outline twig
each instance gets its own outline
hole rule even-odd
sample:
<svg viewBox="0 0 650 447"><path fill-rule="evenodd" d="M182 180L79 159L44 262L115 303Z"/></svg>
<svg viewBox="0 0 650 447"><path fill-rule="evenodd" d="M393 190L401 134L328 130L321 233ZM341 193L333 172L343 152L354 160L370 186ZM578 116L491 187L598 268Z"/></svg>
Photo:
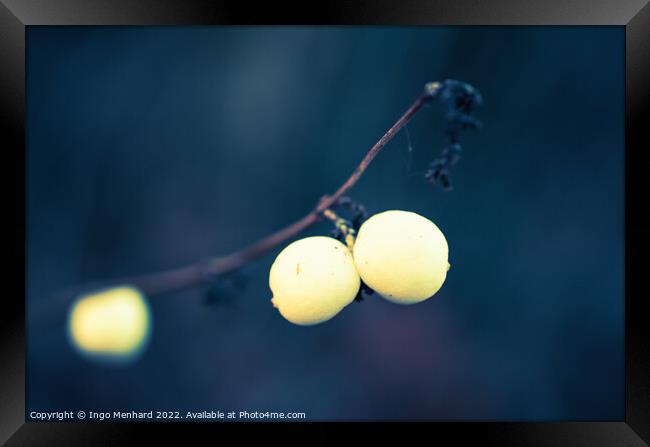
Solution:
<svg viewBox="0 0 650 447"><path fill-rule="evenodd" d="M352 174L333 194L323 197L313 209L303 217L282 229L239 251L179 268L128 279L122 281L140 288L146 295L151 296L176 291L207 283L216 276L236 270L251 261L263 255L274 248L297 235L318 221L321 217L323 212L332 206L354 186L373 160L387 143L406 125L421 108L435 97L441 85L440 83L428 83L423 92L383 136L370 148Z"/></svg>

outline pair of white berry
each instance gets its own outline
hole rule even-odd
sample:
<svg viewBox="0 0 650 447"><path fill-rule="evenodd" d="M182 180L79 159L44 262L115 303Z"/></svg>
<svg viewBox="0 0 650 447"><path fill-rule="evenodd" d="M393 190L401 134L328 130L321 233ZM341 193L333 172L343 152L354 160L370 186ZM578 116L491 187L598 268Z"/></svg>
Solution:
<svg viewBox="0 0 650 447"><path fill-rule="evenodd" d="M314 325L331 319L355 299L359 291L361 280L387 300L401 304L412 304L426 300L436 293L444 283L449 266L447 241L437 226L427 218L412 212L393 210L373 215L360 228L352 249L333 238L320 236L304 238L292 243L279 253L270 270L269 284L273 294L272 303L286 320L299 325Z"/></svg>

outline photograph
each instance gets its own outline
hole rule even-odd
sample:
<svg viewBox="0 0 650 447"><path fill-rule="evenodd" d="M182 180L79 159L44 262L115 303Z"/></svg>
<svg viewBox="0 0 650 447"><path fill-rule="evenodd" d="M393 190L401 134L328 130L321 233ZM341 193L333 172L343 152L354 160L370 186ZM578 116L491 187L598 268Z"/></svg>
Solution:
<svg viewBox="0 0 650 447"><path fill-rule="evenodd" d="M29 422L365 422L370 421L483 422L624 421L626 417L625 173L626 159L626 32L623 26L37 26L25 29L25 420Z"/></svg>

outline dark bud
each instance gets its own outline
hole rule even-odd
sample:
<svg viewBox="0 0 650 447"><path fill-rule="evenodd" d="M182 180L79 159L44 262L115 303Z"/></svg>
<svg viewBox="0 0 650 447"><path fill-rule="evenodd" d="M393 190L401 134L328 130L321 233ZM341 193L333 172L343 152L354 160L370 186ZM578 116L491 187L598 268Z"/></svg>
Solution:
<svg viewBox="0 0 650 447"><path fill-rule="evenodd" d="M366 209L363 205L354 201L348 196L344 196L337 201L336 206L345 208L349 211L350 215L350 223L352 228L356 231L358 231L360 227L367 218L368 216Z"/></svg>
<svg viewBox="0 0 650 447"><path fill-rule="evenodd" d="M248 281L248 275L240 269L236 271L221 275L213 279L204 295L203 304L207 306L226 307L234 307L237 299L243 294L246 289Z"/></svg>
<svg viewBox="0 0 650 447"><path fill-rule="evenodd" d="M358 293L354 300L354 301L359 302L363 301L365 297L373 295L375 292L374 290L362 281L361 280L359 292Z"/></svg>
<svg viewBox="0 0 650 447"><path fill-rule="evenodd" d="M440 156L432 161L429 169L425 174L425 180L430 183L440 183L446 192L452 190L450 174L451 168L460 161L461 148L460 139L463 132L469 130L475 130L481 128L482 124L473 114L477 106L482 104L482 98L479 92L472 85L456 80L448 80L436 85L435 94L431 96L443 103L447 108L446 118L447 122L445 133L449 143L443 150Z"/></svg>

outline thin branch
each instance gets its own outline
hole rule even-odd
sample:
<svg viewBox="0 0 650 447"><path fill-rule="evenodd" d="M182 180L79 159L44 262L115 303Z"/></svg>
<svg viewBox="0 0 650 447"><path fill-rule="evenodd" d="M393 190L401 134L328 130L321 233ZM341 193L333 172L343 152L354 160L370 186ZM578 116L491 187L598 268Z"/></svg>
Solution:
<svg viewBox="0 0 650 447"><path fill-rule="evenodd" d="M352 174L333 194L323 197L313 209L303 217L282 229L239 251L223 256L196 263L183 267L124 280L138 287L149 296L181 290L207 283L217 276L236 270L251 261L263 255L269 251L297 235L318 221L324 211L332 206L354 186L374 159L382 149L413 117L419 110L435 96L440 85L439 83L428 83L423 92L383 136L370 148Z"/></svg>

